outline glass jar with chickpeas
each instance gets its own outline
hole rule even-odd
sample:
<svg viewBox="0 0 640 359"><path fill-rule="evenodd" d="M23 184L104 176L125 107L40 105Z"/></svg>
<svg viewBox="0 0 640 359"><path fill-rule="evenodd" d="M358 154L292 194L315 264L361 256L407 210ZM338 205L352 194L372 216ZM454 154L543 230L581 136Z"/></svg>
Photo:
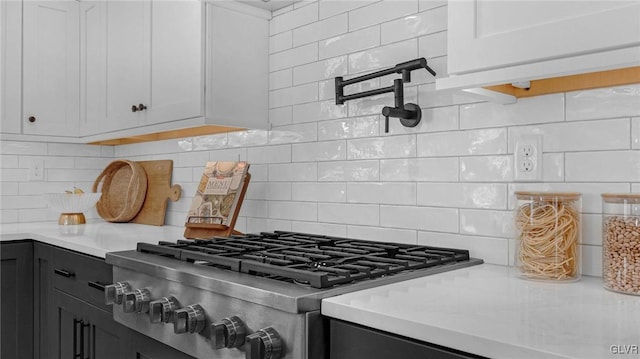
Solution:
<svg viewBox="0 0 640 359"><path fill-rule="evenodd" d="M606 289L622 293L640 295L640 194L614 194L607 193L602 194L603 216L603 284Z"/></svg>

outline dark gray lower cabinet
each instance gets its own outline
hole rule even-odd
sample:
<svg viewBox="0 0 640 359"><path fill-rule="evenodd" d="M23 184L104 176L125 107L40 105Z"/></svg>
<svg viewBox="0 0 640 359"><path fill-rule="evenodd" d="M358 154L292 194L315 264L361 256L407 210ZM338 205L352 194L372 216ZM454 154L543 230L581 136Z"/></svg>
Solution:
<svg viewBox="0 0 640 359"><path fill-rule="evenodd" d="M193 358L164 344L136 332L114 321L110 307L103 304L104 295L101 288L104 284L110 284L112 280L111 267L101 259L34 241L1 242L0 250L1 258L0 325L1 331L0 358L33 359L186 359Z"/></svg>
<svg viewBox="0 0 640 359"><path fill-rule="evenodd" d="M483 357L427 343L417 341L389 333L338 320L330 319L330 359L387 359L391 358L414 359L479 359Z"/></svg>
<svg viewBox="0 0 640 359"><path fill-rule="evenodd" d="M56 358L64 359L69 358L98 359L126 358L126 347L124 343L124 337L126 333L126 328L113 320L111 313L107 312L70 295L55 289L54 298L55 307L56 327L55 333L49 333L56 338L55 348Z"/></svg>
<svg viewBox="0 0 640 359"><path fill-rule="evenodd" d="M33 358L33 256L32 241L26 242L3 242L0 247L0 318L0 358Z"/></svg>

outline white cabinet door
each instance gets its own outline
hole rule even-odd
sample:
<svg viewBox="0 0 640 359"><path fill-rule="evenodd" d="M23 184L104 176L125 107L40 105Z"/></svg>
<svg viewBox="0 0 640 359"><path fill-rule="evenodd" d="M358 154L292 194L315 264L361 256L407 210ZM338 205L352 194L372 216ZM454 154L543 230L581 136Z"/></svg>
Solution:
<svg viewBox="0 0 640 359"><path fill-rule="evenodd" d="M107 19L106 15L107 5L105 1L83 1L80 6L80 38L81 54L80 69L81 73L80 130L83 135L97 134L102 130L101 124L107 122L107 112L106 108L107 102L107 48L106 44L107 38Z"/></svg>
<svg viewBox="0 0 640 359"><path fill-rule="evenodd" d="M106 54L106 86L105 95L104 102L106 117L100 124L100 132L105 132L139 126L139 112L132 111L132 106L149 105L150 63L150 13L151 3L147 1L106 1L105 42Z"/></svg>
<svg viewBox="0 0 640 359"><path fill-rule="evenodd" d="M142 112L142 124L148 124L165 122L196 117L203 115L203 37L202 2L195 0L171 1L161 0L152 2L151 13L151 69L150 100L147 110Z"/></svg>
<svg viewBox="0 0 640 359"><path fill-rule="evenodd" d="M21 133L21 65L22 43L21 39L22 17L22 3L18 1L0 1L0 132L5 133Z"/></svg>
<svg viewBox="0 0 640 359"><path fill-rule="evenodd" d="M268 20L220 6L215 3L207 4L207 55L206 115L208 123L233 127L260 129L268 129L268 57Z"/></svg>
<svg viewBox="0 0 640 359"><path fill-rule="evenodd" d="M640 45L640 3L635 1L533 1L458 0L449 2L448 15L449 22L448 35L448 74L461 74L510 66L632 47Z"/></svg>
<svg viewBox="0 0 640 359"><path fill-rule="evenodd" d="M75 1L24 1L23 33L23 133L32 135L79 136L79 12L79 3Z"/></svg>

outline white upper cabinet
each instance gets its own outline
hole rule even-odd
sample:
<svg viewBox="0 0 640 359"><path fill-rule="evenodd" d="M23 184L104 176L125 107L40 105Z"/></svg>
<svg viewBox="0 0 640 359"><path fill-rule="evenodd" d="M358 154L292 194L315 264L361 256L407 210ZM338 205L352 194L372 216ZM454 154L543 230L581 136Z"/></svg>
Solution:
<svg viewBox="0 0 640 359"><path fill-rule="evenodd" d="M151 124L202 116L202 84L203 80L202 31L202 4L198 1L160 1L92 1L83 3L81 15L82 40L82 84L83 134L88 135L144 126Z"/></svg>
<svg viewBox="0 0 640 359"><path fill-rule="evenodd" d="M466 88L531 80L622 68L640 65L640 1L530 1L456 0L448 3L448 72L450 76L436 81L437 88Z"/></svg>
<svg viewBox="0 0 640 359"><path fill-rule="evenodd" d="M207 4L207 69L206 114L208 123L235 127L259 129L267 129L268 95L268 22L263 18L248 15L233 9Z"/></svg>
<svg viewBox="0 0 640 359"><path fill-rule="evenodd" d="M79 4L75 1L25 1L23 7L23 100L22 123L23 133L31 135L66 136L78 136L79 106Z"/></svg>

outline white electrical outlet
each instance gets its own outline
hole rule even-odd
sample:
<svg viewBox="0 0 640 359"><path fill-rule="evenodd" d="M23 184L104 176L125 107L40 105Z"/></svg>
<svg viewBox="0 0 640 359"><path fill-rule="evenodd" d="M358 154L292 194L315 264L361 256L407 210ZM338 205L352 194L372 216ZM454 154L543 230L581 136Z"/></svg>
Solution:
<svg viewBox="0 0 640 359"><path fill-rule="evenodd" d="M44 181L44 160L41 158L35 158L30 160L29 164L28 177L28 181Z"/></svg>
<svg viewBox="0 0 640 359"><path fill-rule="evenodd" d="M526 181L531 182L542 181L542 135L523 135L518 138L515 143L514 154L514 181Z"/></svg>

